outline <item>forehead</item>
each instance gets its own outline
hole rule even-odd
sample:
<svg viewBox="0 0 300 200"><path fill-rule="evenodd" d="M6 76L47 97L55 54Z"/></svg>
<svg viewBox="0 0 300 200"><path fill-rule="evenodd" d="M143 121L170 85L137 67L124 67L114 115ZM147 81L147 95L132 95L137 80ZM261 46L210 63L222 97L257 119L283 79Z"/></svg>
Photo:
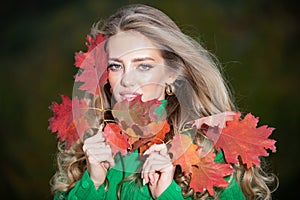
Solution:
<svg viewBox="0 0 300 200"><path fill-rule="evenodd" d="M144 56L145 54L155 56L160 56L160 52L149 39L140 33L133 31L127 31L125 32L120 32L113 36L109 38L107 46L108 51L110 59L111 58L119 58L128 55L140 56Z"/></svg>

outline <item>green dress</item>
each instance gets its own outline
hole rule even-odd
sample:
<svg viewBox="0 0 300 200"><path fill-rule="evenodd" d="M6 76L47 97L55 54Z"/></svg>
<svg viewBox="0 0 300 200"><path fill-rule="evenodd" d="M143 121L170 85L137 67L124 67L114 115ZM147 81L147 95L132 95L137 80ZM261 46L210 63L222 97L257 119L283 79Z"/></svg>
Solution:
<svg viewBox="0 0 300 200"><path fill-rule="evenodd" d="M123 157L123 165L121 161L120 156L116 156L116 163L114 167L110 169L107 174L107 178L109 182L109 188L107 192L105 189L105 184L102 184L97 190L95 187L86 170L82 177L76 184L74 188L68 192L60 192L54 195L54 200L60 200L64 199L71 200L118 200L117 192L118 194L118 185L121 181L123 177L123 170L125 173L125 177L129 176L130 174L135 173L142 163L139 159L138 152L137 150L125 157ZM153 199L147 184L143 186L140 186L134 183L127 182L123 182L120 194L120 200L148 200ZM219 195L219 199L224 200L241 200L245 199L245 198L236 180L233 178L227 188L224 189ZM193 198L184 198L181 193L181 187L173 180L169 187L156 199L159 200L190 200ZM223 162L223 157L222 153L218 153L215 159L216 162Z"/></svg>

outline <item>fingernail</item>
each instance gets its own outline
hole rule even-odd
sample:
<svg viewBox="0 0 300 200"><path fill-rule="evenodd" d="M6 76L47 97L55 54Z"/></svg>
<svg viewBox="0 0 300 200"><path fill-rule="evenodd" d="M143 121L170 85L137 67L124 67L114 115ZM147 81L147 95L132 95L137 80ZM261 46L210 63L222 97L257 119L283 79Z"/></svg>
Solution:
<svg viewBox="0 0 300 200"><path fill-rule="evenodd" d="M143 154L144 157L147 153L148 155L149 150L146 150Z"/></svg>
<svg viewBox="0 0 300 200"><path fill-rule="evenodd" d="M104 123L101 123L99 129L101 132L104 127Z"/></svg>
<svg viewBox="0 0 300 200"><path fill-rule="evenodd" d="M143 179L143 187L145 184L145 179Z"/></svg>

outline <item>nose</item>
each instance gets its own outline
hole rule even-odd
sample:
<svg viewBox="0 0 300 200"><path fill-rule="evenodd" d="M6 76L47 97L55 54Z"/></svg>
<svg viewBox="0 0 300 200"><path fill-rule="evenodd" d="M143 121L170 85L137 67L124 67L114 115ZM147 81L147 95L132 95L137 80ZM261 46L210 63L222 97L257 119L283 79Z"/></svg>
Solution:
<svg viewBox="0 0 300 200"><path fill-rule="evenodd" d="M135 77L133 71L129 71L125 72L122 76L121 80L121 84L123 87L127 87L132 86L135 84Z"/></svg>

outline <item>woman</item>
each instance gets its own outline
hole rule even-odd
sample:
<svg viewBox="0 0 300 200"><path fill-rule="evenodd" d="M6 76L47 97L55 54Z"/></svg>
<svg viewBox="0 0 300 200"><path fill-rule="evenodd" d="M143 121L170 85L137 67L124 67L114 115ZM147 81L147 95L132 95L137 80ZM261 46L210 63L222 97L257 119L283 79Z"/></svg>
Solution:
<svg viewBox="0 0 300 200"><path fill-rule="evenodd" d="M182 33L173 21L161 11L148 6L140 5L122 8L109 18L100 29L94 28L91 33L95 39L100 34L105 36L104 49L108 56L107 81L99 86L100 91L88 101L101 110L109 110L120 102L131 102L140 97L143 102L148 102L155 99L166 104L166 116L170 129L163 139L165 143L149 145L143 156L144 160L138 156L141 150L137 148L126 156L115 154L112 146L108 143L103 130L103 123L93 136L76 142L66 149L59 145L58 162L59 169L52 179L51 184L56 199L173 199L204 199L208 198L231 199L252 199L257 198L268 199L272 198L267 184L272 182L274 178L263 173L260 167L253 166L248 168L241 164L232 165L235 173L227 177L228 183L225 187L215 188L214 191L204 189L200 192L190 187L191 177L173 162L167 146L176 134L180 133L187 128L187 122L203 117L209 116L234 109L230 96L218 68L208 52L192 39ZM194 143L206 149L211 149L211 143L205 141L197 136L197 131ZM102 116L94 115L95 121L100 121ZM222 154L216 156L221 157L218 162L225 162ZM78 74L77 81L84 74Z"/></svg>

